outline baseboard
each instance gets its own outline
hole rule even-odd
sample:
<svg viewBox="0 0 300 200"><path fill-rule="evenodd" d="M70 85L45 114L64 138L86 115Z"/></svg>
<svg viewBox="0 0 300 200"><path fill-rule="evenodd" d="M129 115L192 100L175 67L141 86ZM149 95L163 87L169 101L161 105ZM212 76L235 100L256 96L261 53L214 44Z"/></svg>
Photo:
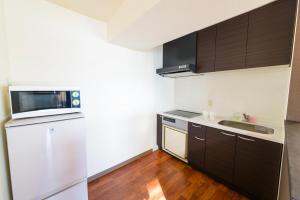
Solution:
<svg viewBox="0 0 300 200"><path fill-rule="evenodd" d="M112 167L105 170L99 173L92 176L88 177L88 183L89 183L101 177L118 169L134 161L135 161L140 158L152 153L153 151L153 149L149 149L151 150L148 150L140 154L125 161Z"/></svg>

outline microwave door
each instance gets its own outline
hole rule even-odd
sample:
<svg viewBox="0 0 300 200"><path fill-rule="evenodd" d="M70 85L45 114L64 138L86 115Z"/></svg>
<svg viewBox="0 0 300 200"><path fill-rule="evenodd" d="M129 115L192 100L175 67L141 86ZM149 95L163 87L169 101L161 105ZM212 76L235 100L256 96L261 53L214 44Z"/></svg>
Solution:
<svg viewBox="0 0 300 200"><path fill-rule="evenodd" d="M57 108L67 108L67 92L61 92L57 94L56 98L57 104Z"/></svg>
<svg viewBox="0 0 300 200"><path fill-rule="evenodd" d="M56 115L60 114L75 113L81 112L81 107L80 90L74 90L70 89L62 90L40 90L40 87L36 90L25 90L22 87L21 90L17 90L17 88L10 89L11 109L12 118L15 119L43 116Z"/></svg>
<svg viewBox="0 0 300 200"><path fill-rule="evenodd" d="M68 103L67 92L63 91L18 91L14 92L14 90L11 95L12 101L12 107L13 113L18 113L34 111L41 110L53 109L68 108L70 103Z"/></svg>

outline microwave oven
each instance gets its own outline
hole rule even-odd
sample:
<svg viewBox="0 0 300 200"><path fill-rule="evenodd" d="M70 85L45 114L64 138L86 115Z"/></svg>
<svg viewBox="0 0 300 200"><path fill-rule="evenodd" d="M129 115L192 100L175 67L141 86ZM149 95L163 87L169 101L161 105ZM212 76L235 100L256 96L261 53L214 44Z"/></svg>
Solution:
<svg viewBox="0 0 300 200"><path fill-rule="evenodd" d="M17 86L10 86L9 89L11 112L12 119L29 118L34 117L54 115L72 113L81 112L81 97L79 88L67 87L39 87Z"/></svg>

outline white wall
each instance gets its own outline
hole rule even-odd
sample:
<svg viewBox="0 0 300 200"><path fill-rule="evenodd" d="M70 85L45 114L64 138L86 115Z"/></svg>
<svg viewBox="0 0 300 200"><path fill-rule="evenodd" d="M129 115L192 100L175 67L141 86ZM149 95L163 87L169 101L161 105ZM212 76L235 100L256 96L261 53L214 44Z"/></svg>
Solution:
<svg viewBox="0 0 300 200"><path fill-rule="evenodd" d="M4 7L3 0L0 0L0 47L0 96L1 94L0 103L0 119L6 118L8 114L8 110L5 98L3 98L4 93L2 92L5 90L5 86L7 85L9 66L7 50L6 32L4 22Z"/></svg>
<svg viewBox="0 0 300 200"><path fill-rule="evenodd" d="M106 25L102 23L63 8L44 0L28 0L24 1L14 0L5 0L6 6L5 12L9 50L11 83L15 84L46 85L72 85L81 87L87 130L88 173L89 177L156 146L155 141L156 130L155 125L155 115L157 111L169 109L173 104L173 81L164 79L156 76L154 66L159 64L159 50L144 52L133 51L128 49L112 45L106 42Z"/></svg>
<svg viewBox="0 0 300 200"><path fill-rule="evenodd" d="M277 67L262 68L211 73L200 76L181 78L176 79L175 84L175 108L200 112L204 110L210 110L221 116L232 116L233 113L245 113L256 116L262 121L267 120L281 123L285 117L287 101L290 73L291 71L289 67L285 66L275 66ZM208 101L212 100L214 106L208 107Z"/></svg>
<svg viewBox="0 0 300 200"><path fill-rule="evenodd" d="M9 75L8 70L9 65L7 51L7 44L5 32L4 19L4 7L3 0L0 0L0 200L6 200L10 198L9 180L8 165L7 159L6 142L4 128L4 124L7 118L9 111L8 112L7 89L7 80Z"/></svg>
<svg viewBox="0 0 300 200"><path fill-rule="evenodd" d="M111 42L125 46L130 48L147 50L192 32L203 29L212 25L262 6L275 0L176 0L124 0L124 1L111 18L108 23L109 34L109 38Z"/></svg>

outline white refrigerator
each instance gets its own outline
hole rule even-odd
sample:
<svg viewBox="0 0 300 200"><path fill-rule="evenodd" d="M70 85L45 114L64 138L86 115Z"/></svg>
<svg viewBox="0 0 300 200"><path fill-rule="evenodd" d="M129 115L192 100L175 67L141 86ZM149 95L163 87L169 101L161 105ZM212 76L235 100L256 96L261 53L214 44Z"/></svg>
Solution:
<svg viewBox="0 0 300 200"><path fill-rule="evenodd" d="M5 125L6 129L11 180L13 196L13 200L35 200L39 199L56 200L88 200L87 187L86 146L86 140L84 120L83 114L77 114L70 114L26 119L12 120Z"/></svg>

